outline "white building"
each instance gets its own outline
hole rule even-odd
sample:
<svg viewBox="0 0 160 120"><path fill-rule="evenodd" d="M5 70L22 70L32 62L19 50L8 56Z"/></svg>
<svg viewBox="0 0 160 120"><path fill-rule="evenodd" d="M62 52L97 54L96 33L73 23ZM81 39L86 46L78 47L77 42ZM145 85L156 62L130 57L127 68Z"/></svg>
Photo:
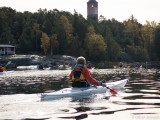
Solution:
<svg viewBox="0 0 160 120"><path fill-rule="evenodd" d="M0 45L0 55L14 55L15 53L15 46L9 45Z"/></svg>

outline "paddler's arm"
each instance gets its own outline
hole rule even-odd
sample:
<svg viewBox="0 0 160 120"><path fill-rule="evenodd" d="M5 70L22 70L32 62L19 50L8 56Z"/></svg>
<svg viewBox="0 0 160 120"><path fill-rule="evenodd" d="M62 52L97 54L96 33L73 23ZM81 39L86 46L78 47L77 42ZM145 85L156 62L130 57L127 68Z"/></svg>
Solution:
<svg viewBox="0 0 160 120"><path fill-rule="evenodd" d="M73 69L70 74L69 79L72 80L73 73Z"/></svg>
<svg viewBox="0 0 160 120"><path fill-rule="evenodd" d="M88 82L94 85L100 86L101 84L102 86L102 82L100 82L94 79L90 71L86 68L84 68L82 74L83 72L84 77L88 80Z"/></svg>

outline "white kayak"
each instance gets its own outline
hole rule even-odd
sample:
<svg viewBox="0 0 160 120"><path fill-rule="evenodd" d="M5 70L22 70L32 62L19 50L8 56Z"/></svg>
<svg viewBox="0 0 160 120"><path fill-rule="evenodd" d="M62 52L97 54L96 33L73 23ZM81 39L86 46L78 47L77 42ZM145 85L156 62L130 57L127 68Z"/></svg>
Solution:
<svg viewBox="0 0 160 120"><path fill-rule="evenodd" d="M13 71L2 71L4 72L0 72L0 74L6 74L13 73Z"/></svg>
<svg viewBox="0 0 160 120"><path fill-rule="evenodd" d="M48 93L42 93L41 95L41 99L42 101L54 99L69 97L83 96L95 94L99 94L108 92L113 88L119 89L124 88L124 87L126 84L128 80L129 79L122 79L124 80L120 80L115 82L106 83L106 86L110 88L109 89L105 87L99 86L82 87L74 87L61 89L61 90Z"/></svg>

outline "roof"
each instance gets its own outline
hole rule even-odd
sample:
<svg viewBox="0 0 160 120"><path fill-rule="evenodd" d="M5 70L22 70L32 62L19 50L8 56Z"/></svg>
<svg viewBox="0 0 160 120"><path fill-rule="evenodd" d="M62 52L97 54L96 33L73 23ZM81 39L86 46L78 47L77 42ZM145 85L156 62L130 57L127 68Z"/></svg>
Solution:
<svg viewBox="0 0 160 120"><path fill-rule="evenodd" d="M8 45L4 45L0 44L0 47L14 47L16 46Z"/></svg>
<svg viewBox="0 0 160 120"><path fill-rule="evenodd" d="M87 2L98 2L95 0L90 0Z"/></svg>

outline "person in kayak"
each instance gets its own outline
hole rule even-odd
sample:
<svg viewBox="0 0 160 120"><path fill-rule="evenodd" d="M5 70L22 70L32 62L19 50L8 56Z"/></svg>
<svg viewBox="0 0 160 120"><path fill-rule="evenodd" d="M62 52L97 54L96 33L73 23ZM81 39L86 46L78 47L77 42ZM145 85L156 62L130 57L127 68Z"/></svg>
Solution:
<svg viewBox="0 0 160 120"><path fill-rule="evenodd" d="M86 59L85 58L81 56L82 57L78 57L77 60L77 62L75 68L71 71L70 76L70 80L72 80L72 87L87 87L91 85L89 84L92 84L98 86L102 85L103 87L107 86L105 84L94 79L91 73L87 67L85 67L86 61Z"/></svg>
<svg viewBox="0 0 160 120"><path fill-rule="evenodd" d="M92 67L90 63L87 65L88 70L89 69L92 69Z"/></svg>
<svg viewBox="0 0 160 120"><path fill-rule="evenodd" d="M41 64L39 65L37 65L37 67L39 70L43 70L43 65Z"/></svg>
<svg viewBox="0 0 160 120"><path fill-rule="evenodd" d="M1 65L0 66L0 72L6 71L6 68Z"/></svg>
<svg viewBox="0 0 160 120"><path fill-rule="evenodd" d="M4 72L3 71L1 67L0 65L0 72Z"/></svg>

